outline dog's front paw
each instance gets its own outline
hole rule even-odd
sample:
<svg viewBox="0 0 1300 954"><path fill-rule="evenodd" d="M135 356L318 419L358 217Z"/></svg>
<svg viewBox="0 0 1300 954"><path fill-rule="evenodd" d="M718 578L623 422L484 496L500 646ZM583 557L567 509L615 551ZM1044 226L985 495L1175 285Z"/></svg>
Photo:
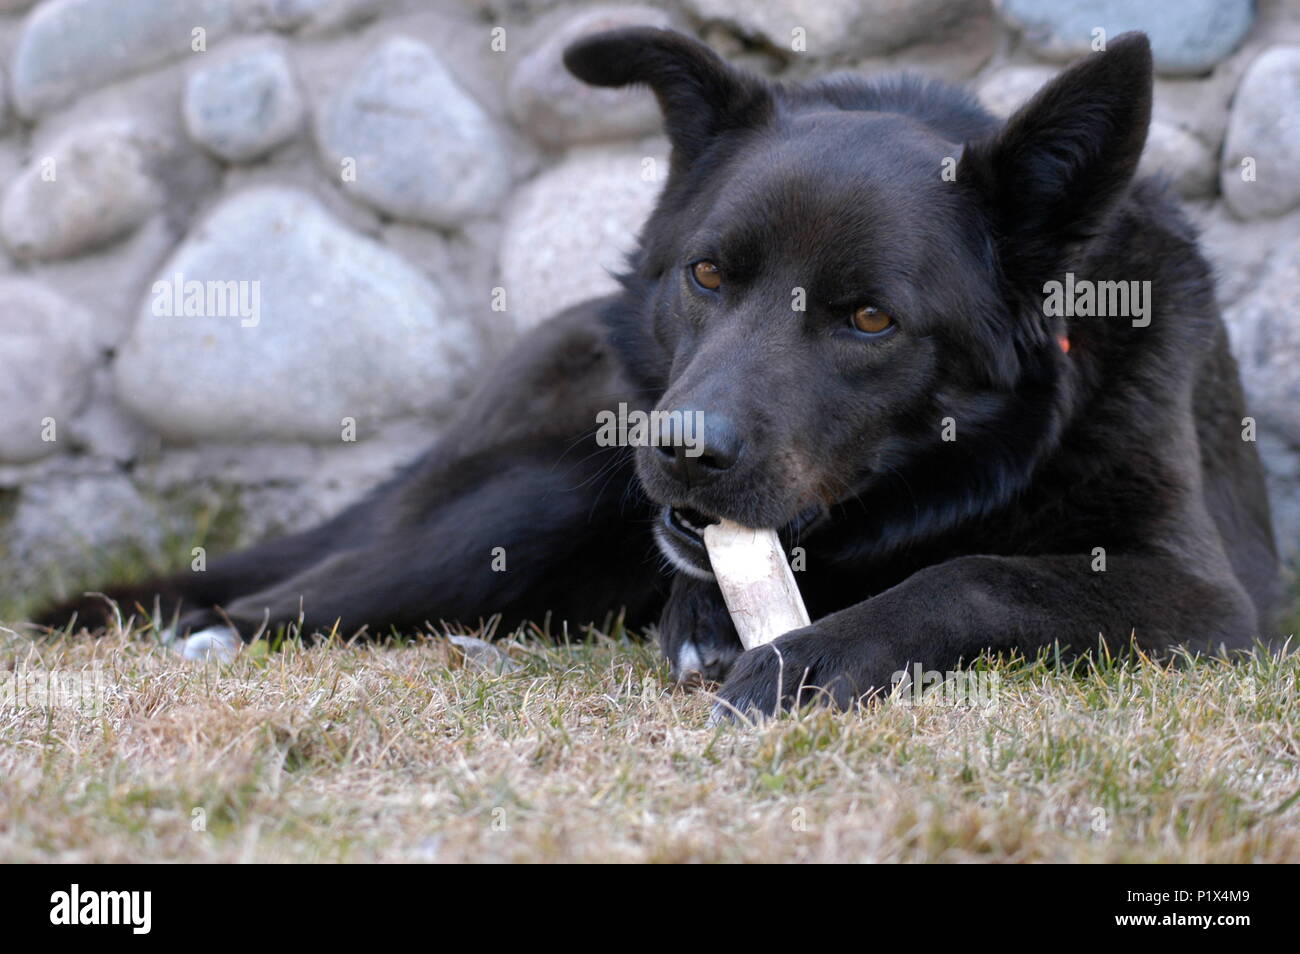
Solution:
<svg viewBox="0 0 1300 954"><path fill-rule="evenodd" d="M673 679L684 685L721 681L743 649L720 592L713 581L704 581L677 575L659 623L659 640L664 656L669 661Z"/></svg>
<svg viewBox="0 0 1300 954"><path fill-rule="evenodd" d="M768 716L810 705L825 704L847 709L861 699L889 689L893 667L885 663L880 653L868 639L847 637L829 632L816 623L780 637L772 643L746 651L736 661L718 694L713 716L714 721L743 717Z"/></svg>

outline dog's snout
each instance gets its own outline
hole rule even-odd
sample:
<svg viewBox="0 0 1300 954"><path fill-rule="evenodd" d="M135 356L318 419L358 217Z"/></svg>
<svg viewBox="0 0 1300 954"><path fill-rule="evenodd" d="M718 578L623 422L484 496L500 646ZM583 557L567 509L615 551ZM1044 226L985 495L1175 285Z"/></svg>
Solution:
<svg viewBox="0 0 1300 954"><path fill-rule="evenodd" d="M722 414L707 412L681 411L682 419L693 414L702 424L692 439L675 441L668 445L658 446L666 467L673 477L689 486L700 485L734 466L740 459L745 444L739 429L730 418Z"/></svg>

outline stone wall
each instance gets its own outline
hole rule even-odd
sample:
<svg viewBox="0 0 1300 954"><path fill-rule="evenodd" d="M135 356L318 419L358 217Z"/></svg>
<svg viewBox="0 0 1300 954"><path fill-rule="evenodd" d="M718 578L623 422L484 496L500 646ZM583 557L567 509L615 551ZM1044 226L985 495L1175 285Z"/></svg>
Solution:
<svg viewBox="0 0 1300 954"><path fill-rule="evenodd" d="M648 92L584 89L562 71L559 51L582 31L637 22L674 25L703 37L729 57L765 74L794 79L841 67L865 72L902 67L972 85L993 109L1005 114L1104 31L1148 30L1160 72L1146 170L1168 174L1204 232L1271 471L1280 542L1295 555L1300 522L1300 0L1166 0L679 0L648 6L529 0L0 0L0 185L0 614L99 576L188 564L195 543L221 548L313 522L343 506L429 442L498 352L555 309L606 290L659 188L665 148Z"/></svg>

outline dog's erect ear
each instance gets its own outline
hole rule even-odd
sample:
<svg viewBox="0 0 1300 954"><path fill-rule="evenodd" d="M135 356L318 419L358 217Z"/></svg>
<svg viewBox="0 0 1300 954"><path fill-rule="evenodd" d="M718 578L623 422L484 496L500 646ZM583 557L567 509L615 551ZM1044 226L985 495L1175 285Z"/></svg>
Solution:
<svg viewBox="0 0 1300 954"><path fill-rule="evenodd" d="M664 116L666 132L673 147L673 170L691 164L717 135L731 129L757 126L767 117L771 108L770 90L762 80L729 66L707 46L682 34L668 30L645 27L634 27L594 34L576 41L564 51L564 65L578 78L594 86L618 87L641 82L651 88L658 99Z"/></svg>
<svg viewBox="0 0 1300 954"><path fill-rule="evenodd" d="M1056 77L1010 118L999 133L967 145L956 178L973 183L987 201L1004 245L1004 262L1032 281L1059 264L1060 247L1088 238L1133 177L1146 139L1152 101L1152 59L1147 36L1133 31L1114 38L1105 52L1094 53Z"/></svg>

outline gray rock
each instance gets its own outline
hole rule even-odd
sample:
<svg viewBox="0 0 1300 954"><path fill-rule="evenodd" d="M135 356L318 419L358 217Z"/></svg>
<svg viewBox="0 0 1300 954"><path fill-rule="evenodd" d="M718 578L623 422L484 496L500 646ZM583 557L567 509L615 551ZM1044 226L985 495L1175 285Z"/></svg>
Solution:
<svg viewBox="0 0 1300 954"><path fill-rule="evenodd" d="M975 78L1005 44L1005 28L985 2L956 4L935 17L932 30L926 30L902 46L882 52L862 53L857 46L873 47L881 44L850 44L827 59L813 53L792 55L787 51L751 47L739 60L749 68L766 75L787 79L818 79L826 75L827 67L833 63L869 79L888 73L906 72L955 84L966 84ZM776 72L766 69L756 57L758 53L783 54L783 68Z"/></svg>
<svg viewBox="0 0 1300 954"><path fill-rule="evenodd" d="M585 34L627 26L644 25L664 28L673 24L670 14L644 6L597 8L577 13L560 23L520 59L510 79L507 94L512 116L537 142L552 148L574 143L638 137L658 131L661 124L659 108L652 93L645 87L594 88L576 79L563 67L562 52L572 42Z"/></svg>
<svg viewBox="0 0 1300 954"><path fill-rule="evenodd" d="M479 670L498 675L502 675L514 672L520 669L520 665L513 660L502 650L491 643L480 638L457 634L448 634L447 639L460 651L465 667Z"/></svg>
<svg viewBox="0 0 1300 954"><path fill-rule="evenodd" d="M68 445L72 418L84 403L98 356L91 340L92 317L48 289L22 278L0 278L0 367L5 370L0 376L0 461L21 462L42 457ZM53 442L44 439L50 419L53 423Z"/></svg>
<svg viewBox="0 0 1300 954"><path fill-rule="evenodd" d="M352 25L380 14L383 10L385 0L252 0L253 7L252 16L261 19L273 29L299 32L310 35Z"/></svg>
<svg viewBox="0 0 1300 954"><path fill-rule="evenodd" d="M501 241L501 222L492 219L470 221L465 229L447 233L407 223L395 222L382 226L380 233L382 242L435 280L455 312L473 315L492 315L493 289L501 285L498 272L497 254ZM506 344L494 334L493 322L486 320L478 325L490 350L489 355L498 353L497 346ZM499 338L508 339L509 334L502 334Z"/></svg>
<svg viewBox="0 0 1300 954"><path fill-rule="evenodd" d="M701 20L728 23L744 35L763 39L776 48L794 55L795 30L802 30L806 48L798 53L814 58L858 58L890 52L917 41L945 33L985 7L981 0L765 0L759 4L750 0L685 0L686 9Z"/></svg>
<svg viewBox="0 0 1300 954"><path fill-rule="evenodd" d="M82 410L71 422L72 443L77 450L97 459L112 461L123 464L131 461L157 439L137 419L122 408L114 392L111 366L106 363L95 368L90 383L90 395Z"/></svg>
<svg viewBox="0 0 1300 954"><path fill-rule="evenodd" d="M1190 131L1158 117L1153 119L1139 170L1142 175L1163 174L1169 177L1180 194L1189 197L1212 195L1216 190L1215 164L1210 147ZM978 96L986 107L999 116L1009 117L1060 71L1049 67L1035 66L1007 66L996 70L983 79L977 90Z"/></svg>
<svg viewBox="0 0 1300 954"><path fill-rule="evenodd" d="M656 139L639 149L633 146L593 146L574 150L559 165L537 177L515 195L503 232L501 267L508 314L521 332L572 304L617 290L613 274L625 268L625 255L634 248L636 235L652 209L668 170L664 144ZM642 178L652 168L657 178Z"/></svg>
<svg viewBox="0 0 1300 954"><path fill-rule="evenodd" d="M142 290L148 287L158 267L176 245L177 236L159 216L155 216L122 240L72 258L35 262L25 267L24 274L50 288L57 289L62 297L84 309L94 316L93 336L96 347L106 350L116 348L126 337L133 326Z"/></svg>
<svg viewBox="0 0 1300 954"><path fill-rule="evenodd" d="M339 188L337 175L330 177L323 168L314 143L299 139L270 154L263 162L228 166L223 170L222 193L229 195L246 188L267 186L284 187L309 192L335 217L348 228L375 237L381 232L382 216L369 206L352 200Z"/></svg>
<svg viewBox="0 0 1300 954"><path fill-rule="evenodd" d="M1295 319L1300 313L1300 238L1294 238L1275 248L1266 260L1262 274L1253 289L1225 309L1224 316L1241 369L1250 411L1258 418L1261 430L1269 430L1293 447L1300 448L1300 322Z"/></svg>
<svg viewBox="0 0 1300 954"><path fill-rule="evenodd" d="M567 0L465 0L468 4L480 8L493 19L499 21L517 21L534 19L547 12L564 4Z"/></svg>
<svg viewBox="0 0 1300 954"><path fill-rule="evenodd" d="M1156 118L1151 124L1138 171L1140 175L1162 174L1168 176L1178 193L1189 198L1214 195L1217 188L1216 163L1210 147L1189 131Z"/></svg>
<svg viewBox="0 0 1300 954"><path fill-rule="evenodd" d="M364 440L356 443L311 444L303 443L205 442L185 447L168 445L162 453L142 455L132 470L133 477L149 495L186 504L180 509L195 513L220 502L213 489L238 491L233 508L237 515L239 541L246 543L312 527L333 516L391 476L431 445L441 431L425 419L407 419L363 431Z"/></svg>
<svg viewBox="0 0 1300 954"><path fill-rule="evenodd" d="M184 128L181 105L189 65L203 61L209 54L196 54L185 61L174 62L84 94L56 112L45 114L29 133L25 161L50 155L56 143L85 129L116 122L142 131L136 144L144 153L148 174L155 180L165 197L158 212L175 237L182 233L200 210L209 206L219 185L224 164L191 140Z"/></svg>
<svg viewBox="0 0 1300 954"><path fill-rule="evenodd" d="M1046 66L1006 66L995 70L982 79L977 88L976 92L983 105L997 116L1007 118L1026 102L1060 71Z"/></svg>
<svg viewBox="0 0 1300 954"><path fill-rule="evenodd" d="M245 162L263 155L292 138L301 126L304 109L289 63L281 49L273 45L259 45L228 55L218 53L191 74L186 85L183 112L186 128L191 138L222 158L232 162Z"/></svg>
<svg viewBox="0 0 1300 954"><path fill-rule="evenodd" d="M28 166L31 149L17 142L18 137L2 137L0 141L0 183L14 183ZM0 272L10 272L15 270L16 262L9 250L4 244L2 234L0 234ZM0 206L3 201L3 192L0 192Z"/></svg>
<svg viewBox="0 0 1300 954"><path fill-rule="evenodd" d="M430 446L441 431L425 419L407 419L364 430L364 441L329 445L235 440L228 443L205 442L187 447L168 445L159 453L145 453L137 459L131 475L147 498L166 502L166 512L174 518L174 539L184 540L205 522L218 524L207 536L226 549L313 527L330 518L386 480Z"/></svg>
<svg viewBox="0 0 1300 954"><path fill-rule="evenodd" d="M1300 101L1300 45L1267 49L1250 64L1239 85L1229 121L1220 170L1221 187L1226 201L1234 213L1245 219L1279 215L1300 204ZM1253 159L1254 182L1243 177L1243 160Z"/></svg>
<svg viewBox="0 0 1300 954"><path fill-rule="evenodd" d="M94 471L51 475L21 486L13 513L0 529L0 565L4 570L6 584L0 596L35 603L44 598L66 598L103 582L124 563L160 548L169 528L153 504L147 502L129 478L113 466Z"/></svg>
<svg viewBox="0 0 1300 954"><path fill-rule="evenodd" d="M8 92L9 81L5 74L0 73L0 137L9 131L13 117L9 102L10 98Z"/></svg>
<svg viewBox="0 0 1300 954"><path fill-rule="evenodd" d="M1129 30L1145 30L1151 41L1156 70L1164 74L1183 75L1207 72L1239 46L1254 21L1253 0L1185 0L1138 3L1127 0L993 0L1007 24L1020 30L1036 52L1051 59L1068 60L1090 52L1095 28L1104 29L1107 40Z"/></svg>
<svg viewBox="0 0 1300 954"><path fill-rule="evenodd" d="M74 130L53 145L48 155L36 156L6 192L0 211L0 234L11 251L21 259L49 259L69 256L116 239L144 222L160 204L161 195L147 168L145 150L149 148L150 134L126 123L110 122Z"/></svg>
<svg viewBox="0 0 1300 954"><path fill-rule="evenodd" d="M164 435L179 440L299 439L341 442L344 417L356 420L356 439L363 439L388 418L445 409L461 392L479 357L476 337L466 321L448 311L440 290L392 252L337 223L309 194L269 187L249 190L228 198L193 232L162 269L114 366L122 403ZM189 312L175 315L178 289Z"/></svg>
<svg viewBox="0 0 1300 954"><path fill-rule="evenodd" d="M1214 160L1213 166L1217 176L1218 163L1229 115L1229 106L1244 64L1236 57L1231 63L1205 77L1157 78L1154 87L1153 118L1188 132L1207 145Z"/></svg>
<svg viewBox="0 0 1300 954"><path fill-rule="evenodd" d="M1200 244L1216 272L1216 296L1222 308L1226 307L1249 295L1266 273L1270 252L1278 246L1287 244L1300 234L1300 208L1280 217L1244 221L1234 216L1223 202L1206 203L1202 200L1189 202L1186 209L1200 235Z"/></svg>
<svg viewBox="0 0 1300 954"><path fill-rule="evenodd" d="M402 36L388 40L364 62L358 72L325 106L316 131L322 153L335 175L347 159L355 162L355 181L344 180L345 187L354 195L393 217L444 226L456 226L465 218L490 214L510 186L508 150L501 128L463 89L429 46Z"/></svg>
<svg viewBox="0 0 1300 954"><path fill-rule="evenodd" d="M1288 445L1269 432L1259 433L1259 450L1264 464L1274 528L1274 535L1278 550L1284 559L1294 564L1300 560L1300 449Z"/></svg>
<svg viewBox="0 0 1300 954"><path fill-rule="evenodd" d="M164 4L154 0L48 0L32 12L25 24L13 56L11 79L15 106L25 117L34 118L69 101L80 94L192 52L193 30L204 29L209 50L213 41L230 29L233 19L233 0L170 0Z"/></svg>

